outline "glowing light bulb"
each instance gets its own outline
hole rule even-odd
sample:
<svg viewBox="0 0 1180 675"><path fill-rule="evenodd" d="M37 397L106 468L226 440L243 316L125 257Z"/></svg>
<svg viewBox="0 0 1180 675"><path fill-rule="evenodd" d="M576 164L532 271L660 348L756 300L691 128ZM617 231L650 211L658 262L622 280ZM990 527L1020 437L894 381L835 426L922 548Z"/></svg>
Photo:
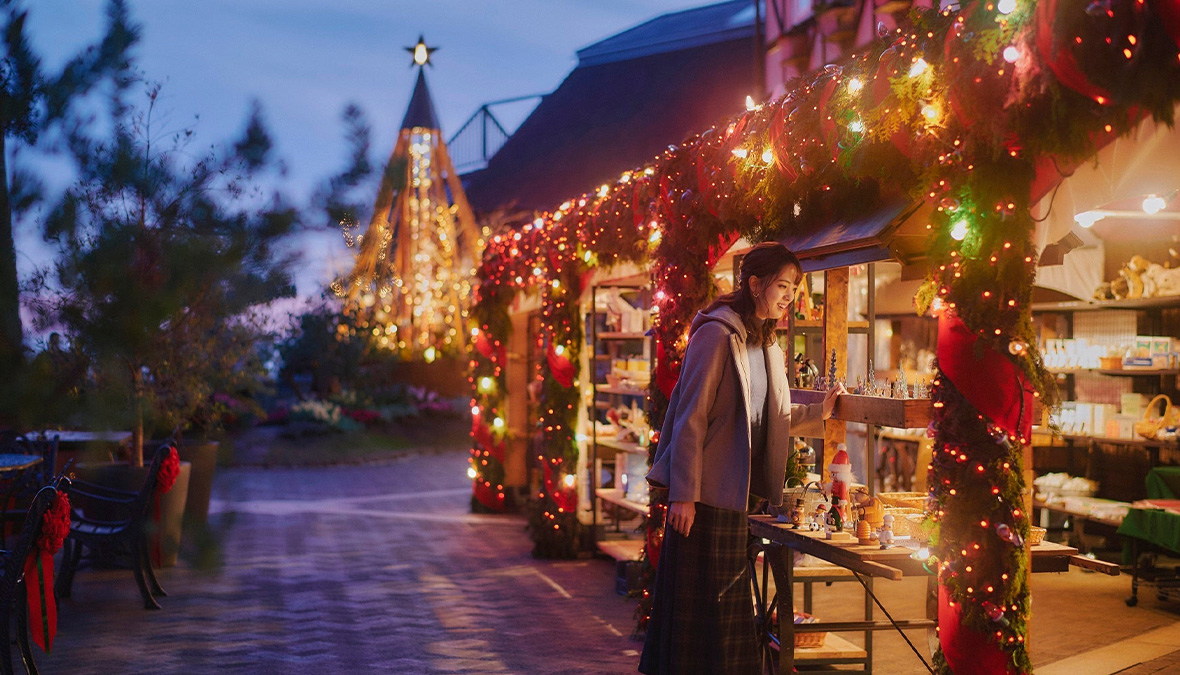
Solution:
<svg viewBox="0 0 1180 675"><path fill-rule="evenodd" d="M861 79L857 78L852 78L848 83L848 90L852 93L859 93L863 89L864 83Z"/></svg>
<svg viewBox="0 0 1180 675"><path fill-rule="evenodd" d="M573 488L576 483L576 477L572 474L566 474L563 479L564 485L568 488Z"/></svg>
<svg viewBox="0 0 1180 675"><path fill-rule="evenodd" d="M662 236L660 231L658 230L653 230L649 237L649 243L654 245L660 241Z"/></svg>
<svg viewBox="0 0 1180 675"><path fill-rule="evenodd" d="M996 6L998 12L1004 15L1008 15L1016 9L1017 4L1017 0L999 0Z"/></svg>
<svg viewBox="0 0 1180 675"><path fill-rule="evenodd" d="M910 77L916 77L924 73L929 67L927 62L922 58L917 58L911 66L908 73Z"/></svg>
<svg viewBox="0 0 1180 675"><path fill-rule="evenodd" d="M490 390L493 385L493 380L489 377L485 376L480 379L480 389L485 392Z"/></svg>
<svg viewBox="0 0 1180 675"><path fill-rule="evenodd" d="M921 113L928 123L935 123L938 121L940 114L939 108L931 104L932 105L927 105L922 108Z"/></svg>
<svg viewBox="0 0 1180 675"><path fill-rule="evenodd" d="M1143 211L1148 215L1154 215L1166 208L1167 202L1161 197L1153 194L1145 198L1142 204Z"/></svg>
<svg viewBox="0 0 1180 675"><path fill-rule="evenodd" d="M774 160L774 154L772 149L768 148L762 153L761 158L765 164L769 165L773 164Z"/></svg>
<svg viewBox="0 0 1180 675"><path fill-rule="evenodd" d="M471 411L473 416L478 416L480 413L480 408L477 406L472 406Z"/></svg>
<svg viewBox="0 0 1180 675"><path fill-rule="evenodd" d="M477 475L476 469L473 467L468 467L467 472L467 476L471 479L475 479Z"/></svg>
<svg viewBox="0 0 1180 675"><path fill-rule="evenodd" d="M850 132L857 133L864 133L865 129L865 126L862 120L856 119L849 123L848 128Z"/></svg>
<svg viewBox="0 0 1180 675"><path fill-rule="evenodd" d="M747 95L745 101L747 111L752 111L757 109L757 105L752 97L752 96Z"/></svg>
<svg viewBox="0 0 1180 675"><path fill-rule="evenodd" d="M959 220L954 224L950 233L952 238L958 241L964 240L968 232L968 222L965 220Z"/></svg>
<svg viewBox="0 0 1180 675"><path fill-rule="evenodd" d="M493 421L493 426L498 429L503 427L505 423L503 419L497 416Z"/></svg>
<svg viewBox="0 0 1180 675"><path fill-rule="evenodd" d="M732 155L738 158L745 159L748 155L748 150L745 148L737 148L732 151Z"/></svg>
<svg viewBox="0 0 1180 675"><path fill-rule="evenodd" d="M1020 49L1013 45L1010 45L1003 50L1003 57L1006 62L1013 63L1020 58Z"/></svg>
<svg viewBox="0 0 1180 675"><path fill-rule="evenodd" d="M560 356L564 354L565 349L563 345L556 345L554 348L555 353Z"/></svg>
<svg viewBox="0 0 1180 675"><path fill-rule="evenodd" d="M1076 223L1083 228L1090 228L1097 222L1104 219L1106 215L1098 211L1087 211L1075 215L1074 218Z"/></svg>
<svg viewBox="0 0 1180 675"><path fill-rule="evenodd" d="M432 363L436 359L437 355L436 349L432 346L427 348L424 352L423 356L427 363Z"/></svg>

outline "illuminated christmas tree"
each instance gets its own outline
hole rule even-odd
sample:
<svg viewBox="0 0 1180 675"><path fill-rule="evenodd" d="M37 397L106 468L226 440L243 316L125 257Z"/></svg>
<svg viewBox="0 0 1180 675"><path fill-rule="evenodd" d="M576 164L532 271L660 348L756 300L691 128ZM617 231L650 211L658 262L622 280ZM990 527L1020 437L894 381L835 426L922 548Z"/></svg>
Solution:
<svg viewBox="0 0 1180 675"><path fill-rule="evenodd" d="M358 328L370 332L376 345L431 362L438 355L463 353L466 347L466 319L475 264L481 247L477 227L444 142L424 73L433 49L421 39L410 49L418 72L415 87L394 148L385 169L367 230L363 235L354 235L355 223L342 222L346 243L358 249L355 266L349 276L333 284L333 290L345 300L345 312L355 316Z"/></svg>

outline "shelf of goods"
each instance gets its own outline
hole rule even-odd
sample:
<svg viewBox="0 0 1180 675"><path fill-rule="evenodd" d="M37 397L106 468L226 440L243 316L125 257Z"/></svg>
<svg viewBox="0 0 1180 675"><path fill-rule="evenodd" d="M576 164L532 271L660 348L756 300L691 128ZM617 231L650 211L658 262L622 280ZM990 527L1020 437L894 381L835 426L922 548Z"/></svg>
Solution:
<svg viewBox="0 0 1180 675"><path fill-rule="evenodd" d="M631 532L637 519L634 514L647 515L648 506L634 499L646 500L646 469L648 448L632 439L645 439L648 435L645 418L651 372L652 342L647 334L649 291L637 285L603 284L593 288L593 311L587 322L592 357L591 370L593 393L590 403L590 450L593 530L597 550L622 564L640 560L643 541ZM622 585L632 591L630 581ZM620 566L620 580L625 575Z"/></svg>
<svg viewBox="0 0 1180 675"><path fill-rule="evenodd" d="M607 447L616 450L629 453L647 455L649 451L647 447L634 442L598 437L595 442L602 447Z"/></svg>
<svg viewBox="0 0 1180 675"><path fill-rule="evenodd" d="M831 417L838 420L899 428L926 428L931 418L931 399L898 399L850 394L840 395ZM792 404L810 404L822 402L826 392L801 389L790 389Z"/></svg>
<svg viewBox="0 0 1180 675"><path fill-rule="evenodd" d="M649 506L645 504L627 499L619 489L613 488L601 488L596 490L596 494L599 499L646 516L649 514Z"/></svg>

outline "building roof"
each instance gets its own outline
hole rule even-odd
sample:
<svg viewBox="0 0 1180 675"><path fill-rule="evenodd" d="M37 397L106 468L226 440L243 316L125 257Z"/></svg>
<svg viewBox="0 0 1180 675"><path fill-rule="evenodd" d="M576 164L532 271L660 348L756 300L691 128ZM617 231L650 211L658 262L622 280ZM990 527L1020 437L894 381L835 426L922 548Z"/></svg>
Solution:
<svg viewBox="0 0 1180 675"><path fill-rule="evenodd" d="M468 198L477 211L487 212L498 208L553 209L561 202L615 180L623 171L644 165L665 148L742 110L746 96L756 91L756 58L752 9L746 22L741 10L752 5L742 0L662 16L579 51L580 63L554 92L548 94L488 163L486 168L465 177Z"/></svg>
<svg viewBox="0 0 1180 675"><path fill-rule="evenodd" d="M440 129L440 127L431 96L428 89L424 73L424 68L419 67L418 77L405 115L400 128L404 130L419 127L430 129Z"/></svg>
<svg viewBox="0 0 1180 675"><path fill-rule="evenodd" d="M726 2L665 14L577 51L580 66L590 66L681 50L751 37L756 13L750 0L734 0Z"/></svg>

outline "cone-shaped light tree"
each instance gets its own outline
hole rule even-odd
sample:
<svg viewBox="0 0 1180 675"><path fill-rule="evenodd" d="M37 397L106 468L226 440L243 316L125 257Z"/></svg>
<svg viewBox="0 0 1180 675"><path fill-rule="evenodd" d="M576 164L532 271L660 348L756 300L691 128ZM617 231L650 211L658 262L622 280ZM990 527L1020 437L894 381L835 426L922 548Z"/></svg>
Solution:
<svg viewBox="0 0 1180 675"><path fill-rule="evenodd" d="M368 331L376 344L411 358L424 358L429 361L442 354L464 354L467 345L466 320L474 262L478 257L481 243L475 221L449 156L423 72L433 50L420 38L416 46L407 48L413 55L418 77L392 153L384 171L367 230L361 235L354 234L355 222L341 222L346 242L358 252L352 273L332 284L334 292L345 300L345 312L355 316L357 329Z"/></svg>

